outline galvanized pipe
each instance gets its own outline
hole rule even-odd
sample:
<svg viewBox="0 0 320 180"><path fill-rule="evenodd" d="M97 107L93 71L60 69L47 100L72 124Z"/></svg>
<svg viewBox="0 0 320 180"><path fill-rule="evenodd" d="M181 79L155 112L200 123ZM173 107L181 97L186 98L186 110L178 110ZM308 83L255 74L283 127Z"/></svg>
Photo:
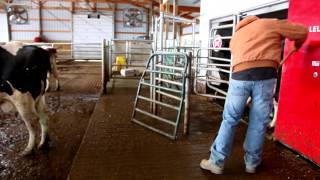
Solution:
<svg viewBox="0 0 320 180"><path fill-rule="evenodd" d="M209 87L218 92L226 96L227 94L227 92L220 89L211 85L208 83L207 82L208 87Z"/></svg>
<svg viewBox="0 0 320 180"><path fill-rule="evenodd" d="M181 97L175 96L171 94L161 91L157 91L155 92L170 98L173 99L178 100L176 101L181 101Z"/></svg>
<svg viewBox="0 0 320 180"><path fill-rule="evenodd" d="M160 121L171 125L175 125L175 123L171 121L161 117L155 115L145 111L138 108L135 108L135 111L139 112L143 114L158 120Z"/></svg>
<svg viewBox="0 0 320 180"><path fill-rule="evenodd" d="M212 66L225 67L229 67L232 65L228 64L224 64L212 63L204 64L206 63L200 63L196 65L205 66Z"/></svg>
<svg viewBox="0 0 320 180"><path fill-rule="evenodd" d="M213 79L215 78L209 79L210 78L206 79L197 79L198 81L211 82L215 82L229 84L229 81L218 79ZM205 76L196 76L199 77L207 77Z"/></svg>
<svg viewBox="0 0 320 180"><path fill-rule="evenodd" d="M209 56L211 57L208 57L208 59L213 60L217 60L227 62L231 62L231 59L223 58L213 57ZM210 50L214 50L212 49L207 49Z"/></svg>
<svg viewBox="0 0 320 180"><path fill-rule="evenodd" d="M222 72L227 73L231 73L231 71L217 68L201 68L203 67L197 69L201 70L214 71Z"/></svg>
<svg viewBox="0 0 320 180"><path fill-rule="evenodd" d="M176 136L173 136L160 130L148 125L133 118L132 121L140 125L153 131L163 135L167 137L168 137L173 140L176 139Z"/></svg>
<svg viewBox="0 0 320 180"><path fill-rule="evenodd" d="M163 68L176 70L183 71L184 71L184 69L179 67L168 66L166 65L156 64L156 68L157 67Z"/></svg>
<svg viewBox="0 0 320 180"><path fill-rule="evenodd" d="M181 74L177 73L173 73L161 71L155 71L149 70L145 70L146 72L151 73L159 73L163 74L172 75L179 77L182 77Z"/></svg>
<svg viewBox="0 0 320 180"><path fill-rule="evenodd" d="M169 14L164 14L163 17L166 18L175 20L176 22L189 23L193 23L194 21L189 19L176 16L168 15Z"/></svg>
<svg viewBox="0 0 320 180"><path fill-rule="evenodd" d="M175 85L180 86L184 85L183 84L178 82L165 79L157 78L156 79L157 81L164 82Z"/></svg>
<svg viewBox="0 0 320 180"><path fill-rule="evenodd" d="M139 95L138 98L146 101L155 103L163 106L166 107L176 110L179 110L179 108L175 106L169 104L163 103L159 101L156 101L146 97L142 96Z"/></svg>

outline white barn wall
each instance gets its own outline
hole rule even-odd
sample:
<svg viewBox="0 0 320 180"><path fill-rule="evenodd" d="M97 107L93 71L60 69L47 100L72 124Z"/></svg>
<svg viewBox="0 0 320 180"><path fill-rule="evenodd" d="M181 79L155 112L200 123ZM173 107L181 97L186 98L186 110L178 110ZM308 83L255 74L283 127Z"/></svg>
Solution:
<svg viewBox="0 0 320 180"><path fill-rule="evenodd" d="M272 2L277 2L274 0L243 0L239 1L235 0L201 0L200 25L200 36L202 47L207 47L207 44L209 32L209 23L210 19L217 18L223 16L237 13L240 11Z"/></svg>
<svg viewBox="0 0 320 180"><path fill-rule="evenodd" d="M76 43L101 43L103 38L104 39L111 39L112 35L112 15L107 16L105 15L101 15L99 19L90 18L87 18L87 15L81 14L76 14L74 15L73 16L73 25L74 29L73 36L73 42Z"/></svg>
<svg viewBox="0 0 320 180"><path fill-rule="evenodd" d="M7 22L7 17L6 13L2 12L0 12L0 28L1 26L0 31L0 42L5 42L9 41L8 33Z"/></svg>
<svg viewBox="0 0 320 180"><path fill-rule="evenodd" d="M50 42L54 41L69 42L72 40L72 12L71 14L70 9L71 4L70 2L52 1L48 1L43 4L44 5L42 6L47 7L42 9L42 17L43 19L42 24L42 28L43 32L42 33L45 39ZM53 9L50 9L50 7L53 8ZM55 9L56 8L61 8L59 9Z"/></svg>
<svg viewBox="0 0 320 180"><path fill-rule="evenodd" d="M42 34L47 41L52 42L72 42L73 34L73 15L70 10L71 4L70 2L56 1L48 1L43 3L42 14L43 21L42 22ZM35 37L39 36L40 32L39 11L39 7L38 2L35 1L31 3L31 0L24 0L23 3L28 5L29 22L24 25L12 25L11 30L12 40L33 41ZM99 13L108 15L112 14L110 4L106 3L97 3L96 6ZM85 9L87 3L75 3L75 14L88 14L88 10ZM106 36L110 39L109 32ZM23 1L16 0L14 2L21 2ZM2 32L0 37L4 37ZM0 22L1 27L3 23L4 22ZM112 26L110 24L110 29Z"/></svg>
<svg viewBox="0 0 320 180"><path fill-rule="evenodd" d="M11 24L11 36L12 40L31 41L37 36L39 35L39 28L40 26L39 21L30 20L33 19L39 19L39 13L38 4L33 2L31 3L26 2L28 1L24 1L25 4L31 5L31 7L28 7L28 10L29 22L26 24L19 25L15 24ZM13 2L19 3L19 1L15 1Z"/></svg>

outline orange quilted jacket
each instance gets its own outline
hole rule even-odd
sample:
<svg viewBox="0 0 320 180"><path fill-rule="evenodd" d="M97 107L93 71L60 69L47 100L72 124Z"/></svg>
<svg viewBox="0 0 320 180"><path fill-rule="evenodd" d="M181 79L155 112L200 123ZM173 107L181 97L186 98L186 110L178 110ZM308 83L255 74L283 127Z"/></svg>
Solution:
<svg viewBox="0 0 320 180"><path fill-rule="evenodd" d="M231 40L230 45L231 52L233 56L232 67L233 72L235 72L257 67L273 67L277 68L279 66L281 53L281 42L283 38L287 38L290 40L295 41L295 48L297 49L301 47L307 36L308 30L302 25L294 23L291 23L285 20L259 18L255 16L248 16L237 24L235 33Z"/></svg>

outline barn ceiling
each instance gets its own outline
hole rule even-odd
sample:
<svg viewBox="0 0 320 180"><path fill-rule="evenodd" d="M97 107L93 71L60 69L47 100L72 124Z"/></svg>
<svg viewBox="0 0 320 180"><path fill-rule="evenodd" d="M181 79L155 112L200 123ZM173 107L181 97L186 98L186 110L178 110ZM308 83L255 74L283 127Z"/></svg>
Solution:
<svg viewBox="0 0 320 180"><path fill-rule="evenodd" d="M96 3L125 4L129 4L146 9L153 9L156 15L157 14L158 14L160 10L160 2L167 4L170 4L170 8L168 8L170 12L173 12L173 0L33 0L31 1L37 2L41 2L43 3L51 1L60 2L68 2L79 3L83 2L90 3ZM193 19L198 17L200 13L200 0L176 0L178 7L177 15L185 18L192 19ZM18 1L8 0L4 0L4 2L9 3L16 2ZM25 1L27 0L23 0L21 2Z"/></svg>
<svg viewBox="0 0 320 180"><path fill-rule="evenodd" d="M47 2L50 1L72 2L77 3L77 2L98 3L107 3L116 4L114 3L121 4L129 4L147 9L151 9L152 8L155 12L159 12L160 0L32 0L35 1ZM176 2L178 6L178 15L187 18L192 19L198 16L199 16L200 10L200 0L176 0ZM162 0L162 4L164 1L166 4L170 4L170 12L174 11L173 10L173 0ZM7 0L8 3L11 0Z"/></svg>

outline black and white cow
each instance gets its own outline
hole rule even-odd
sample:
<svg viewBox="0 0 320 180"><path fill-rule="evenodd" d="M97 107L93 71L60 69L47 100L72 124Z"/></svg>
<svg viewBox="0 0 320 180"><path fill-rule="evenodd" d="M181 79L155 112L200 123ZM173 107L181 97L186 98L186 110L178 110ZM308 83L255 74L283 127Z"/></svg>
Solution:
<svg viewBox="0 0 320 180"><path fill-rule="evenodd" d="M29 138L28 145L21 154L26 155L31 153L35 146L35 140L36 134L35 127L36 123L40 122L41 130L41 139L38 147L41 148L46 142L48 137L48 133L46 109L45 96L44 96L47 79L47 73L51 71L50 58L49 52L41 48L34 46L15 46L9 45L0 46L0 73L1 77L0 84L0 101L5 102L11 102L24 121L29 133Z"/></svg>

